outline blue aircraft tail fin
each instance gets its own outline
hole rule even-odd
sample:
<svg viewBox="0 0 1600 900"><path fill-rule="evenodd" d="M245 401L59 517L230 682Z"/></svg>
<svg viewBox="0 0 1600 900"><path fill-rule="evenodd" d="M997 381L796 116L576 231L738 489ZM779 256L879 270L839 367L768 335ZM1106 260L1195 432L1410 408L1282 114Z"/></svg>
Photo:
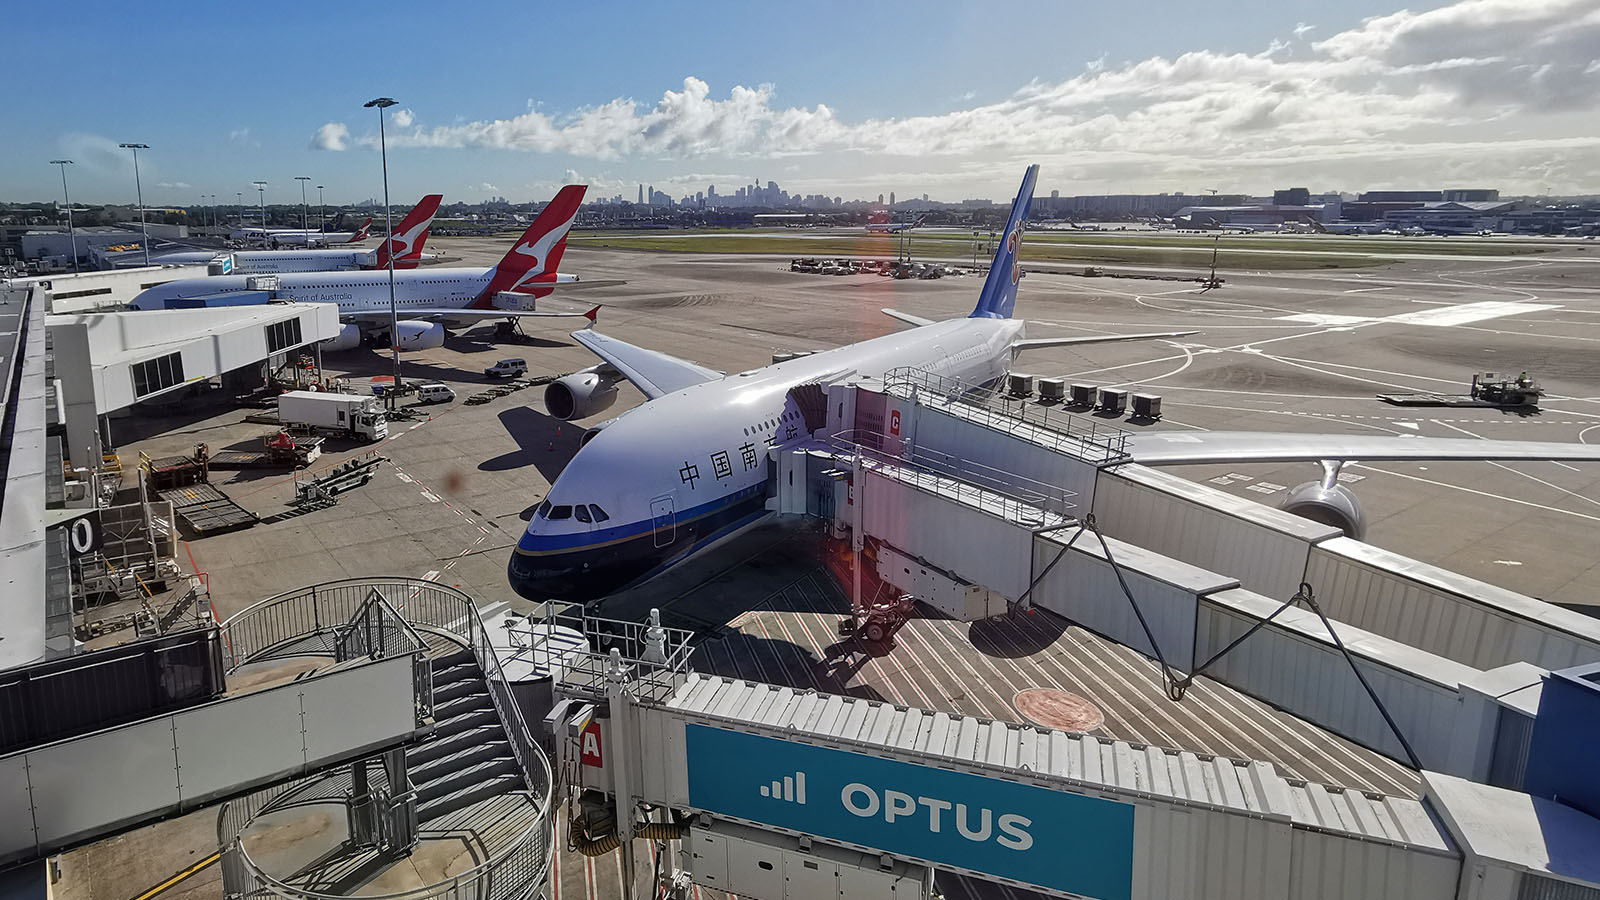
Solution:
<svg viewBox="0 0 1600 900"><path fill-rule="evenodd" d="M1028 216L1039 166L1034 164L1026 171L1021 188L1013 204L1004 235L992 263L976 307L969 317L975 318L1011 318L1014 306L1020 274L1018 258L1023 231Z"/></svg>

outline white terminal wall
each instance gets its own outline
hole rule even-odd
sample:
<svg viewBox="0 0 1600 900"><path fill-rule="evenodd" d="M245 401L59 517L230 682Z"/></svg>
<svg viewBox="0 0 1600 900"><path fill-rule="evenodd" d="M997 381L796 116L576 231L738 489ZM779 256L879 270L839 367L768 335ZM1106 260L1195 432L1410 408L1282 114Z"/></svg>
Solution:
<svg viewBox="0 0 1600 900"><path fill-rule="evenodd" d="M78 314L47 317L56 359L56 375L62 385L67 420L68 454L74 459L95 455L88 448L97 446L97 417L173 390L269 359L266 326L292 319L300 320L301 347L337 335L340 327L335 303L276 303L259 306L204 309ZM182 354L184 383L147 396L135 396L132 366L174 353Z"/></svg>

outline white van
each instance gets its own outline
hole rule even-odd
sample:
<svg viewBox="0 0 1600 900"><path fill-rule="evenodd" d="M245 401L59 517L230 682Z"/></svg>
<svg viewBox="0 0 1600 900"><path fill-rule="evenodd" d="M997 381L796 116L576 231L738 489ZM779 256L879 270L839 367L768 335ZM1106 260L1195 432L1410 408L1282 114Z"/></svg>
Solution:
<svg viewBox="0 0 1600 900"><path fill-rule="evenodd" d="M456 396L453 390L445 384L436 382L421 384L417 389L416 393L418 401L422 403L444 403L453 401Z"/></svg>

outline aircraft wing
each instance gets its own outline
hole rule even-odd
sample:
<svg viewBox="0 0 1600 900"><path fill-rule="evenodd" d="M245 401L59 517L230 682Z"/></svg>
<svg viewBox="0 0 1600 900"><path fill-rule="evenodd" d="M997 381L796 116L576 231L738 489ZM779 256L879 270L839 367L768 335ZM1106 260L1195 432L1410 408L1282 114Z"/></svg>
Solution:
<svg viewBox="0 0 1600 900"><path fill-rule="evenodd" d="M1207 432L1159 432L1130 435L1127 447L1134 462L1153 465L1341 460L1380 461L1409 460L1544 461L1600 461L1600 446L1565 442L1533 442L1447 438L1211 431Z"/></svg>
<svg viewBox="0 0 1600 900"><path fill-rule="evenodd" d="M651 399L694 385L722 378L724 374L660 352L641 348L585 328L572 333L573 338L593 352Z"/></svg>
<svg viewBox="0 0 1600 900"><path fill-rule="evenodd" d="M1019 351L1086 344L1182 337L1197 334L1197 331L1183 331L1114 335L1092 335L1056 338L1023 339L1013 342L1012 347L1013 351Z"/></svg>
<svg viewBox="0 0 1600 900"><path fill-rule="evenodd" d="M925 318L890 308L882 308L880 311L889 316L898 320L903 321L915 326L922 326L934 324L934 320Z"/></svg>

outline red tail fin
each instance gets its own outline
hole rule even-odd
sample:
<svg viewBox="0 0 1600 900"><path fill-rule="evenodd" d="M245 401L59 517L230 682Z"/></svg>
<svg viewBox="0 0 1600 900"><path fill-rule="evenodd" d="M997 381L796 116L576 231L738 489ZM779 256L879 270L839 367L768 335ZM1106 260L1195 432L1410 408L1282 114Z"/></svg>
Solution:
<svg viewBox="0 0 1600 900"><path fill-rule="evenodd" d="M396 268L415 268L420 259L427 237L429 228L442 199L441 194L431 194L425 196L405 217L391 236L375 250L375 269L388 267L390 253L394 253L394 264Z"/></svg>
<svg viewBox="0 0 1600 900"><path fill-rule="evenodd" d="M365 240L369 237L369 230L373 220L369 216L363 224L360 229L351 236L347 242L353 243Z"/></svg>
<svg viewBox="0 0 1600 900"><path fill-rule="evenodd" d="M492 297L501 292L534 293L533 286L541 281L554 281L558 264L565 247L565 239L575 220L586 189L586 185L570 185L563 187L496 266L490 281L473 305L477 308L492 308Z"/></svg>

